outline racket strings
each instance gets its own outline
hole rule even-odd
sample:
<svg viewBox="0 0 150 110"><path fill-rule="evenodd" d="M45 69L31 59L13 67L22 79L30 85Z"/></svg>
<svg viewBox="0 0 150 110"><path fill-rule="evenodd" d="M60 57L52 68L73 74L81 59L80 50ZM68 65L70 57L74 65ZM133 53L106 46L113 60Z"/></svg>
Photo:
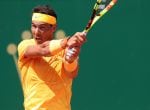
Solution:
<svg viewBox="0 0 150 110"><path fill-rule="evenodd" d="M98 7L96 16L100 16L107 11L113 6L113 3L114 5L117 0L102 0Z"/></svg>
<svg viewBox="0 0 150 110"><path fill-rule="evenodd" d="M89 21L87 24L85 29L83 30L86 32L88 32L90 29L100 17L102 17L109 9L110 11L110 8L118 1L116 0L97 0L97 1L94 6L93 9L93 11Z"/></svg>
<svg viewBox="0 0 150 110"><path fill-rule="evenodd" d="M87 32L89 28L90 28L95 17L96 16L98 16L99 5L100 5L101 0L99 0L99 2L98 0L94 6L92 14L90 19L85 29L86 33Z"/></svg>
<svg viewBox="0 0 150 110"><path fill-rule="evenodd" d="M90 19L85 29L86 32L90 27L95 17L96 15L97 17L97 12L100 2L102 1L100 0L99 1L98 0L94 6L92 14Z"/></svg>

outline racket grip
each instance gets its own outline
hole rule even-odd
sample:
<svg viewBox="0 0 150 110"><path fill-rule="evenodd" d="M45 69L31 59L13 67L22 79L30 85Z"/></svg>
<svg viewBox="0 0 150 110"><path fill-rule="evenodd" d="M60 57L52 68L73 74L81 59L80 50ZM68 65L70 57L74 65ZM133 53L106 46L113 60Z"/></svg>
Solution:
<svg viewBox="0 0 150 110"><path fill-rule="evenodd" d="M85 30L81 33L85 34L86 37L88 31L86 30Z"/></svg>

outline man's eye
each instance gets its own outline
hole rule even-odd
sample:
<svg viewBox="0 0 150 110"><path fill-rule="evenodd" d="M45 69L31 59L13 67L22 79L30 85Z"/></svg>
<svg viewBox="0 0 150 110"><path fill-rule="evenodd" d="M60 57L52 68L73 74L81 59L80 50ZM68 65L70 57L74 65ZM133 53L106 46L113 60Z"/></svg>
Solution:
<svg viewBox="0 0 150 110"><path fill-rule="evenodd" d="M31 26L34 28L37 26L33 25Z"/></svg>
<svg viewBox="0 0 150 110"><path fill-rule="evenodd" d="M40 27L41 30L48 30L50 28L48 27Z"/></svg>
<svg viewBox="0 0 150 110"><path fill-rule="evenodd" d="M47 28L45 27L40 27L41 30L42 28L42 30Z"/></svg>

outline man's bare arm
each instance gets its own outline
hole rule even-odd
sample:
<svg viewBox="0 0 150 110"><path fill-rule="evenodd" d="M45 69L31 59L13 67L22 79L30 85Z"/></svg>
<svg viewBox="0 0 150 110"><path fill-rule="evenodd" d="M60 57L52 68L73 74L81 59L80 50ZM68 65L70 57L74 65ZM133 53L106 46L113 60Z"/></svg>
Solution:
<svg viewBox="0 0 150 110"><path fill-rule="evenodd" d="M34 45L28 46L24 54L24 56L25 58L30 57L35 57L46 56L50 56L54 55L63 49L65 49L67 44L67 39L65 38L66 39L59 40L55 40L47 41L43 43L38 45Z"/></svg>

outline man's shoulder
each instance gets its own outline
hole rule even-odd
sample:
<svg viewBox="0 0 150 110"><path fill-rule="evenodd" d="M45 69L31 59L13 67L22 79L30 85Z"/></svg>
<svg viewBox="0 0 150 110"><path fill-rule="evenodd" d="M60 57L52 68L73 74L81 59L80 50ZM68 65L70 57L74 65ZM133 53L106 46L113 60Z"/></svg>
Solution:
<svg viewBox="0 0 150 110"><path fill-rule="evenodd" d="M19 43L35 43L34 39L25 39L26 40L23 40Z"/></svg>
<svg viewBox="0 0 150 110"><path fill-rule="evenodd" d="M24 39L26 40L22 40L18 45L28 45L35 44L35 43L34 39Z"/></svg>

